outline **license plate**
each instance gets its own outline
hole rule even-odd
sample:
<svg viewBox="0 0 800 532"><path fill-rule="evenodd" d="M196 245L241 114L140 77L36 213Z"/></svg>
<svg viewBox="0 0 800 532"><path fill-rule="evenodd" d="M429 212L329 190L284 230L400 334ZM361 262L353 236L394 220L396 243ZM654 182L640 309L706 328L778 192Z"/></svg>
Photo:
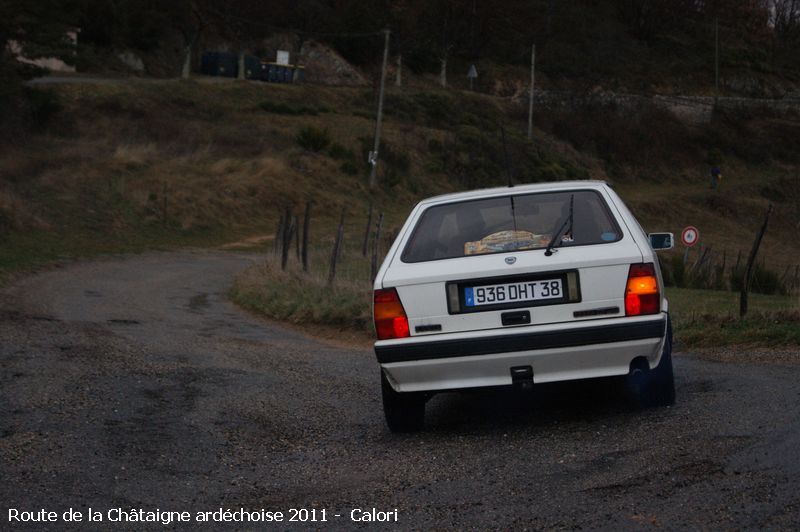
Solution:
<svg viewBox="0 0 800 532"><path fill-rule="evenodd" d="M464 288L464 298L465 306L471 307L530 301L536 301L564 298L562 278L541 280L476 286Z"/></svg>

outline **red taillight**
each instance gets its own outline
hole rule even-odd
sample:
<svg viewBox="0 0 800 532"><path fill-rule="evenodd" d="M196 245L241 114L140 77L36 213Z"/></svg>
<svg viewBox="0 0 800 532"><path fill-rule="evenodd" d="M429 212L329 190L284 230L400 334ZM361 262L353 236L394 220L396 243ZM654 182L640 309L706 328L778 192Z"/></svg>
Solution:
<svg viewBox="0 0 800 532"><path fill-rule="evenodd" d="M625 295L625 308L627 316L631 316L651 314L657 314L660 310L660 297L657 279L654 264L650 263L634 264L630 266Z"/></svg>
<svg viewBox="0 0 800 532"><path fill-rule="evenodd" d="M410 336L410 331L407 317L395 288L389 289L380 289L374 291L374 321L378 340L382 340L396 338L402 338Z"/></svg>

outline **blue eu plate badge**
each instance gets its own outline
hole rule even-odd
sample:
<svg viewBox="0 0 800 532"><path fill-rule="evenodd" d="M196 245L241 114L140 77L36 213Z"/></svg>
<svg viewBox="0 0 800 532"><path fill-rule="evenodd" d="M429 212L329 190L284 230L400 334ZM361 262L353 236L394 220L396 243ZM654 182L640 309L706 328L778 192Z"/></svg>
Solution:
<svg viewBox="0 0 800 532"><path fill-rule="evenodd" d="M466 287L465 290L465 305L468 306L473 306L475 305L474 300L474 291L472 287Z"/></svg>

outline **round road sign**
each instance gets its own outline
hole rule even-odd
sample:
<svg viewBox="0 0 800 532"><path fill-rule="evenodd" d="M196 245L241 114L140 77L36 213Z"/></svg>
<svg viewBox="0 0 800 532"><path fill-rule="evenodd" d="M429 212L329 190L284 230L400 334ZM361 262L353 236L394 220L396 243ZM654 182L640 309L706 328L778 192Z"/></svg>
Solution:
<svg viewBox="0 0 800 532"><path fill-rule="evenodd" d="M693 226L689 226L684 228L681 234L681 238L682 242L685 246L690 247L696 244L699 239L699 232L697 228Z"/></svg>

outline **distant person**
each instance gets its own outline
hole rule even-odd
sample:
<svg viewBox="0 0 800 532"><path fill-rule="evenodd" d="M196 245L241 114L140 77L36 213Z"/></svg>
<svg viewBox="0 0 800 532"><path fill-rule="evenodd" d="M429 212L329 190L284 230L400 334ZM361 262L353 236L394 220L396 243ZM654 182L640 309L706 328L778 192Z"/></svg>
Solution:
<svg viewBox="0 0 800 532"><path fill-rule="evenodd" d="M712 166L710 174L710 187L712 190L717 188L719 182L722 178L721 171L719 166Z"/></svg>

